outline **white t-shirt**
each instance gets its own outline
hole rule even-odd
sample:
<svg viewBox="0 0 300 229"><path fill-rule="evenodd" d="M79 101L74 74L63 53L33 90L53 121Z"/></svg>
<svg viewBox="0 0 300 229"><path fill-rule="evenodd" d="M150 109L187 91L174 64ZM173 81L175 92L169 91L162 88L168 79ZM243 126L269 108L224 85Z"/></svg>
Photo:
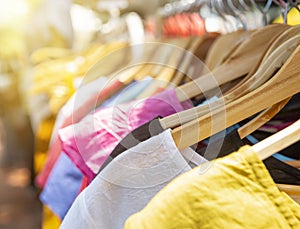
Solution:
<svg viewBox="0 0 300 229"><path fill-rule="evenodd" d="M120 229L124 227L125 222L128 217L144 208L149 201L163 188L172 180L179 175L192 169L194 167L207 161L190 148L180 151L177 148L172 138L170 129L162 133L147 140L124 152L113 160L93 181L77 198L64 219L60 228L65 229L87 228Z"/></svg>

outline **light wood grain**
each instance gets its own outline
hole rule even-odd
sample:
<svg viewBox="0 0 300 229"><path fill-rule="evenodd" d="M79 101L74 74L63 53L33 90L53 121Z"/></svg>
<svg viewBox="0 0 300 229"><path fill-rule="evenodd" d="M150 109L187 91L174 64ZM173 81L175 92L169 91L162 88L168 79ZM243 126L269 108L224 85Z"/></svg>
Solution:
<svg viewBox="0 0 300 229"><path fill-rule="evenodd" d="M243 138L254 132L256 130L274 117L288 102L291 98L288 98L274 105L263 112L255 118L237 130L241 138ZM300 34L300 26L293 26L288 29L276 38L267 51L263 58L262 63L266 61L267 57L286 41Z"/></svg>
<svg viewBox="0 0 300 229"><path fill-rule="evenodd" d="M181 59L184 53L184 51L190 44L192 40L191 38L187 39L183 39L174 41L170 44L162 44L161 51L158 45L157 48L159 48L158 53L166 58L162 59L160 56L156 57L151 62L155 64L154 66L149 73L151 76L155 76L155 80L136 98L141 99L146 98L152 96L156 92L158 88L165 88L172 79L176 71L176 66L178 66ZM165 49L167 50L163 51ZM167 51L167 54L165 52Z"/></svg>
<svg viewBox="0 0 300 229"><path fill-rule="evenodd" d="M293 200L299 204L300 204L300 186L296 185L277 184L276 184L279 189L280 190L284 192L290 196Z"/></svg>
<svg viewBox="0 0 300 229"><path fill-rule="evenodd" d="M179 149L183 149L194 144L239 122L244 119L253 115L299 92L300 92L300 71L299 67L300 55L300 47L298 46L292 55L280 70L267 82L262 86L257 89L238 99L228 105L214 111L209 114L185 124L172 130L172 135L175 142Z"/></svg>
<svg viewBox="0 0 300 229"><path fill-rule="evenodd" d="M278 47L262 64L256 73L252 77L248 79L247 84L240 86L240 92L232 93L228 94L224 97L219 98L217 101L187 110L181 112L164 118L160 120L161 124L164 128L172 128L188 122L192 120L200 117L207 114L220 107L230 103L239 98L245 94L244 91L249 92L255 89L273 75L275 71L279 68L286 62L288 58L293 52L293 51L298 45L300 41L300 34L290 39ZM253 88L252 84L256 84L256 87ZM258 80L260 83L259 85L257 82Z"/></svg>
<svg viewBox="0 0 300 229"><path fill-rule="evenodd" d="M224 34L226 35L219 36L212 46L208 52L205 62L207 69L211 71L212 70L219 66L231 55L246 38L249 38L250 34L254 31L248 31L240 30L232 33ZM204 72L207 73L208 71Z"/></svg>
<svg viewBox="0 0 300 229"><path fill-rule="evenodd" d="M261 55L263 55L266 47L268 47L268 42L272 36L276 35L279 31L281 32L286 27L281 25L273 25L264 27L251 34L251 36L237 48L237 50L221 65L210 73L199 77L191 82L188 83L176 89L176 94L180 102L204 93L212 89L217 88L221 85L236 79L245 75L250 72L251 68L259 63Z"/></svg>
<svg viewBox="0 0 300 229"><path fill-rule="evenodd" d="M195 65L202 61L204 61L204 58L206 55L207 50L210 50L210 47L214 44L215 40L219 35L219 34L214 33L210 33L202 36L196 39L192 43L191 48L190 46L187 53L186 51L184 58L179 66L175 75L172 80L172 87L180 85L182 81L191 67L201 67L199 66L193 66Z"/></svg>

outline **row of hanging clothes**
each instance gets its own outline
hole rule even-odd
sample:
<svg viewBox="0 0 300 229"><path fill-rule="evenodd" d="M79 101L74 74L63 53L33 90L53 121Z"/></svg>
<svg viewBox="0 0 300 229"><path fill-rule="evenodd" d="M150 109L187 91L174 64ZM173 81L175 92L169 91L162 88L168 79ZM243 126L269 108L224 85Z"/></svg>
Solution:
<svg viewBox="0 0 300 229"><path fill-rule="evenodd" d="M36 131L36 149L35 158L36 184L40 189L40 199L43 204L44 217L43 228L251 228L300 228L300 149L299 96L300 26L291 26L284 23L267 25L267 14L272 5L280 5L283 22L297 13L297 4L291 1L267 1L265 8L253 1L190 1L189 9L196 8L197 12L206 7L228 23L229 9L235 9L232 14L241 29L223 34L206 30L200 34L185 34L181 38L164 38L156 41L131 45L125 42L115 42L99 45L94 45L84 52L74 54L62 49L46 61L40 61L42 54L38 52L31 56L36 65L31 75L31 96L47 90L47 96L38 97L29 104L34 114L33 124ZM242 17L243 7L261 14L262 27L255 29L245 29L246 21ZM163 30L168 37L168 31L183 31L168 29L171 23L182 21L166 18ZM209 20L200 14L205 29ZM45 101L49 104L46 108L36 105ZM170 4L161 10L169 11ZM221 12L220 3L227 11ZM196 14L192 11L189 20Z"/></svg>

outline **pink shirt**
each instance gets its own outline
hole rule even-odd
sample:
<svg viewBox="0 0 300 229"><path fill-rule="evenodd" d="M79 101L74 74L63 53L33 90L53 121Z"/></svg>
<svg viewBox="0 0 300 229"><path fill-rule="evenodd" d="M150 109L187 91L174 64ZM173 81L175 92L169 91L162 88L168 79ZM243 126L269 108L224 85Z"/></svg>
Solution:
<svg viewBox="0 0 300 229"><path fill-rule="evenodd" d="M177 98L174 89L170 89L147 99L138 100L112 107L102 109L94 113L87 116L80 122L59 130L59 134L62 144L62 150L66 153L89 180L90 181L94 178L101 166L119 142L129 133L136 128L153 119L158 116L164 117L190 108L193 106L188 102L180 103Z"/></svg>
<svg viewBox="0 0 300 229"><path fill-rule="evenodd" d="M74 105L75 111L71 113L64 117L64 121L60 124L59 128L62 128L71 125L80 121L88 112L92 110L97 102L105 101L105 100L125 86L124 83L117 80L108 85L105 84L103 89L99 91L99 90L89 98L82 103L84 104L76 104L80 101L82 95L85 95L85 91L76 98L76 102ZM59 139L54 137L48 151L47 159L44 166L42 170L38 175L36 179L36 182L39 187L43 188L46 183L51 172L62 151ZM98 86L103 86L102 84Z"/></svg>

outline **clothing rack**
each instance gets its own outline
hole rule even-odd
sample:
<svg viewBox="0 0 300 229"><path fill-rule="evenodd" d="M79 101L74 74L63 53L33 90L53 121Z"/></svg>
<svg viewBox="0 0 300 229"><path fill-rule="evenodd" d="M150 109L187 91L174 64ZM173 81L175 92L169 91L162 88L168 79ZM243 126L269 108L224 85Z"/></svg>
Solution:
<svg viewBox="0 0 300 229"><path fill-rule="evenodd" d="M264 26L268 24L267 20L267 16L272 6L276 6L280 8L280 11L283 17L284 23L287 24L287 16L288 12L294 8L300 12L300 10L298 6L299 2L298 0L234 0L178 0L166 4L161 8L159 10L159 14L163 17L168 17L175 14L179 13L188 12L199 12L201 15L201 8L204 6L208 6L212 12L218 15L223 18L227 15L235 17L242 25L245 30L247 29L247 22L242 19L242 15L247 12L259 11L262 15L262 23Z"/></svg>
<svg viewBox="0 0 300 229"><path fill-rule="evenodd" d="M75 53L69 58L37 64L32 71L30 91L35 96L49 96L49 115L40 114L41 104L34 105L31 113L45 116L36 120L36 149L35 162L38 166L39 155L45 156L43 163L37 170L36 185L41 189L40 196L44 209L43 228L84 228L128 229L143 228L136 223L135 214L142 214L149 205L151 214L142 221L152 228L277 228L276 224L286 228L300 228L300 207L295 207L295 201L300 204L300 169L287 163L300 163L299 99L293 96L298 93L300 50L300 27L278 24L267 25L272 21L272 11L286 15L286 10L296 8L298 2L285 0L177 0L168 3L158 10L159 17L154 20L162 30L164 37L141 43L143 33L136 32L142 20L132 13L123 16L135 41L98 44L80 53ZM64 98L58 90L57 95L51 90L64 83L70 92ZM288 227L285 211L290 212L296 226ZM167 188L187 173L188 178L181 181L169 192ZM71 63L77 71L71 74L68 70ZM160 206L153 205L152 198L158 198ZM81 86L73 89L74 82L79 79ZM292 149L281 149L295 142ZM284 130L295 121L297 126ZM265 140L281 130L280 134ZM165 224L159 220L168 217ZM273 199L283 201L273 203Z"/></svg>

